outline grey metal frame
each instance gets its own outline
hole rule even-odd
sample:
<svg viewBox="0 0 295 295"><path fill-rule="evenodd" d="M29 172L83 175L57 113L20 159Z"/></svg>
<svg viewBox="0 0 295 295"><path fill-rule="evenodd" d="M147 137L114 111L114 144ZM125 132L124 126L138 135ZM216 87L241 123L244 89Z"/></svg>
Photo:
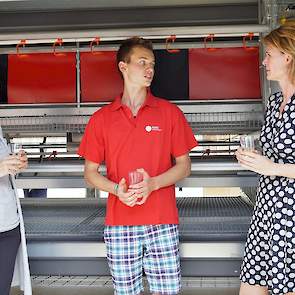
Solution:
<svg viewBox="0 0 295 295"><path fill-rule="evenodd" d="M83 243L79 242L49 242L30 242L28 245L28 250L31 274L42 275L109 275L109 271L106 260L105 247L104 243L88 242ZM235 276L239 275L240 268L244 247L244 242L215 243L180 243L180 249L182 272L182 276Z"/></svg>
<svg viewBox="0 0 295 295"><path fill-rule="evenodd" d="M78 102L78 105L69 105L53 106L47 105L33 106L7 105L0 107L0 124L4 132L11 134L18 133L33 134L40 133L51 134L71 132L82 133L90 117L103 104L85 104ZM259 130L263 119L263 106L261 101L249 100L237 101L204 101L200 102L192 101L181 101L176 102L185 115L192 128L199 134L234 134L255 131Z"/></svg>
<svg viewBox="0 0 295 295"><path fill-rule="evenodd" d="M222 160L215 160L211 158L198 160L192 157L192 172L189 177L177 183L177 187L253 187L257 185L258 177L255 173L246 170L239 165L233 158L229 158ZM78 160L58 160L43 162L42 164L33 162L30 163L28 169L17 176L16 183L18 188L79 188L88 187L83 178L84 161ZM106 168L102 165L100 168L100 172L104 174Z"/></svg>
<svg viewBox="0 0 295 295"><path fill-rule="evenodd" d="M257 7L257 1L230 1L230 5L222 6L219 0L211 7L200 5L202 1L197 1L199 5L191 8L192 1L185 1L187 6L177 7L142 7L140 18L132 23L126 18L135 11L130 1L128 10L123 12L104 9L95 11L88 10L82 7L81 13L74 11L48 11L38 12L32 11L8 13L10 7L0 13L0 45L17 45L20 39L28 38L28 52L33 49L34 44L40 45L40 50L50 51L49 47L44 48L58 37L62 37L65 42L88 42L98 35L104 41L118 41L137 34L152 39L164 39L172 34L176 34L178 38L198 38L214 33L221 37L235 37L244 33L253 32L257 35L269 31L269 24L259 24L258 11L252 12L249 8ZM50 105L36 105L32 106L10 105L0 106L0 122L5 132L12 136L20 134L64 134L68 132L82 133L90 115L102 105L96 104L83 104L80 99L79 68L79 52L86 50L77 44L75 48L67 48L63 50L75 50L77 54L77 100L75 104L54 106ZM104 275L109 274L106 262L104 244L95 242L79 242L29 241L28 248L32 274L72 274ZM234 101L176 102L185 114L193 128L204 134L225 134L258 130L262 121L263 103L259 101ZM183 275L238 276L244 246L243 242L215 243L181 243L181 252ZM257 181L257 175L244 170L235 163L225 162L217 164L213 162L193 163L193 175L179 183L178 186L206 187L223 186L254 187ZM86 187L82 175L82 162L78 164L65 162L60 165L31 165L28 170L17 177L17 185L22 188L67 187ZM2 52L11 52L11 47L0 50ZM168 15L163 20L164 12ZM185 45L179 44L175 47L181 47ZM39 172L36 177L33 172Z"/></svg>

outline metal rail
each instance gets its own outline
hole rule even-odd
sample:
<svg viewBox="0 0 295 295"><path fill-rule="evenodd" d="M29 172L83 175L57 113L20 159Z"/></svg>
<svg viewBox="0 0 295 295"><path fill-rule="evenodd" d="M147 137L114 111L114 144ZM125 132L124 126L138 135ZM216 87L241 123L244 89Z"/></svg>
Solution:
<svg viewBox="0 0 295 295"><path fill-rule="evenodd" d="M226 160L215 160L211 157L197 160L193 158L192 165L192 172L189 177L177 183L177 187L253 187L257 185L258 179L258 175L243 168L235 161L233 157ZM77 161L67 160L67 162L63 161L51 160L53 161L44 161L42 164L38 163L31 163L26 171L18 175L16 181L18 188L74 188L82 188L87 187L83 175L83 160ZM105 168L102 164L100 168L101 173L105 173Z"/></svg>
<svg viewBox="0 0 295 295"><path fill-rule="evenodd" d="M87 106L81 102L80 107L73 105L67 106L63 105L59 107L55 106L41 106L32 105L28 106L12 105L3 105L0 109L0 124L4 133L15 134L54 134L70 132L79 133L83 133L86 125L91 115L104 104L96 104L96 106ZM248 100L218 101L192 101L179 101L175 102L184 113L193 130L197 134L235 134L256 131L260 129L263 119L263 105L261 100Z"/></svg>
<svg viewBox="0 0 295 295"><path fill-rule="evenodd" d="M66 172L71 173L80 173L84 171L84 161L80 160L75 161L67 160L52 160L50 161L44 161L42 164L33 162L29 163L29 167L21 174L34 173L62 173ZM216 172L218 171L223 172L230 171L234 172L241 171L246 171L246 169L244 168L232 157L218 159L214 159L209 157L202 159L198 159L192 158L192 173L198 172L211 171ZM104 174L106 170L104 165L101 165L99 170Z"/></svg>

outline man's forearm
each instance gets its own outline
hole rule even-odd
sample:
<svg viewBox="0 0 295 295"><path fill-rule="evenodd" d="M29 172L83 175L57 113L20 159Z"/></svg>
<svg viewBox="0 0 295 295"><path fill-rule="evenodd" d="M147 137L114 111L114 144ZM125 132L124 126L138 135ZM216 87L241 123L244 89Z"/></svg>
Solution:
<svg viewBox="0 0 295 295"><path fill-rule="evenodd" d="M181 180L182 179L190 175L191 169L191 164L189 160L188 162L180 163L176 163L175 165L165 172L157 176L153 177L152 178L153 185L154 189L152 190L157 190L163 187L169 186L174 184Z"/></svg>
<svg viewBox="0 0 295 295"><path fill-rule="evenodd" d="M107 178L99 173L100 172L92 171L85 171L84 176L86 181L89 185L94 187L100 190L108 192L113 194L117 193L115 191L115 185L117 184L111 181Z"/></svg>

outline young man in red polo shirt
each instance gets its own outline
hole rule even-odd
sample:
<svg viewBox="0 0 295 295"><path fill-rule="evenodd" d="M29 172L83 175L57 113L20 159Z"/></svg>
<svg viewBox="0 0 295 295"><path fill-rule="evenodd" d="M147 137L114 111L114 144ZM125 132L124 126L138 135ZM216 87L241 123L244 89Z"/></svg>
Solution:
<svg viewBox="0 0 295 295"><path fill-rule="evenodd" d="M101 190L109 192L104 235L107 251L107 257L116 295L138 295L143 291L142 278L143 269L148 279L150 290L154 294L178 294L180 287L180 266L178 230L178 212L176 207L175 190L175 183L189 175L191 168L190 159L188 153L197 143L191 130L183 114L178 107L165 100L153 96L148 89L153 79L155 60L151 41L135 37L125 41L121 46L117 54L118 67L124 81L124 90L122 95L117 97L113 102L97 111L91 118L86 128L78 153L85 158L85 179L91 185ZM143 179L138 183L130 185L128 175L133 171L139 172ZM101 175L97 170L103 161L107 168L107 177Z"/></svg>

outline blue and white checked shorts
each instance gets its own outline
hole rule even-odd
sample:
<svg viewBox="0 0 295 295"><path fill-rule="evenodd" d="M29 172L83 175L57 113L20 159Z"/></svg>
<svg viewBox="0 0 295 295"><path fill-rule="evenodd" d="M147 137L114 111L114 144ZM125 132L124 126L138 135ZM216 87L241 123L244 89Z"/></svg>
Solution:
<svg viewBox="0 0 295 295"><path fill-rule="evenodd" d="M180 268L179 245L178 225L173 225L124 226L106 226L104 232L104 239L106 244L108 261L116 295L137 295L143 291L142 276L144 269L150 288L150 292L156 292L169 295L180 293Z"/></svg>

